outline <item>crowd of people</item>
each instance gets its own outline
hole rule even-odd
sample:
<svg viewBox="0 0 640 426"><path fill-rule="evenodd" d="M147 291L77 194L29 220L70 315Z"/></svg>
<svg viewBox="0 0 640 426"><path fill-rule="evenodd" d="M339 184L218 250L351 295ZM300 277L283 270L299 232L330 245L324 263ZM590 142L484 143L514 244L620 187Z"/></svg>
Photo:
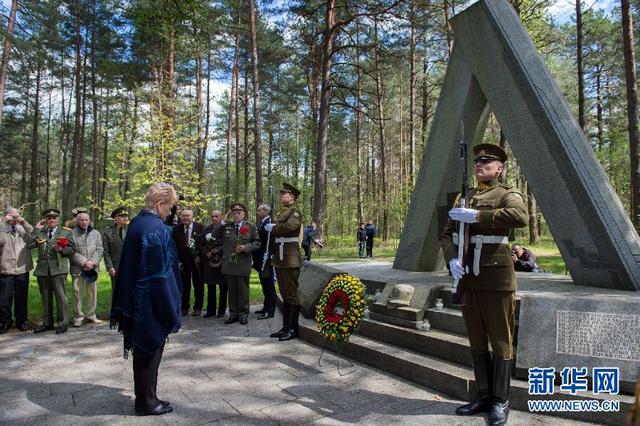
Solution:
<svg viewBox="0 0 640 426"><path fill-rule="evenodd" d="M103 321L96 316L98 281L101 261L110 277L112 291L119 275L124 243L129 232L129 210L125 207L118 207L110 214L114 222L101 232L94 228L89 210L81 206L72 210L73 218L61 225L61 211L54 208L44 209L39 222L33 226L24 219L18 209L10 207L4 209L3 222L0 226L0 334L7 332L13 326L21 331L29 331L28 310L29 273L35 274L40 292L43 316L42 325L33 328L35 334L54 330L58 334L67 332L69 326L80 327L85 323L99 324ZM179 208L176 200L162 224L170 230L171 239L175 247L181 286L180 314L206 318L225 318L225 325L236 321L246 325L249 315L249 278L253 268L258 273L264 297L264 306L256 312L258 319L273 318L276 307L276 274L271 257L272 246L286 248L287 256L296 258L294 246L298 247L298 237L289 236L285 243L278 243L271 230L276 222L272 217L272 208L266 204L259 205L256 211L257 224L246 221L247 210L242 203L234 203L226 215L216 208L210 212L210 223L206 225L194 220L194 212L187 208ZM301 217L294 204L299 190L288 185L287 193L295 194L284 210L294 209L301 227ZM71 274L72 290L72 315L69 319L66 285ZM32 248L38 253L35 268L31 253ZM301 262L299 254L294 265Z"/></svg>

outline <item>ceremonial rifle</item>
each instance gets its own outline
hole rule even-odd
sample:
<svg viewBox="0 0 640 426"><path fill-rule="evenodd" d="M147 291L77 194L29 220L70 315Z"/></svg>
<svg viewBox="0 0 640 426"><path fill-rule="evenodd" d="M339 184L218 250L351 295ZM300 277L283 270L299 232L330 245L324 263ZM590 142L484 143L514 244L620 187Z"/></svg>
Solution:
<svg viewBox="0 0 640 426"><path fill-rule="evenodd" d="M264 254L261 268L261 272L263 272L268 260L270 248L270 242L271 232L268 232L267 246L266 246ZM270 222L273 222L274 197L273 192L273 186L271 185L269 186L270 206L270 213L269 211Z"/></svg>
<svg viewBox="0 0 640 426"><path fill-rule="evenodd" d="M464 125L461 119L460 126L460 157L462 164L462 188L460 196L460 208L465 208L467 192L469 188L467 166L467 146L464 133ZM458 261L464 270L466 270L465 257L467 249L466 232L467 230L464 222L460 221L459 223L458 238L458 253L457 257ZM457 289L459 283L458 279L454 278L452 289L454 304L460 300L460 295Z"/></svg>

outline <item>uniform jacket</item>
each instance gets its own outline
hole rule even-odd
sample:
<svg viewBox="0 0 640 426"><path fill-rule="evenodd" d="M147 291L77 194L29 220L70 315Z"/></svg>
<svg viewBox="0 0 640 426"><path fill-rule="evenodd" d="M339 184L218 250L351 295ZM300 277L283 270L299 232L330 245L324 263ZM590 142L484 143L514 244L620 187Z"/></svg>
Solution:
<svg viewBox="0 0 640 426"><path fill-rule="evenodd" d="M302 264L302 257L300 251L300 246L298 242L292 242L284 243L283 250L283 259L280 259L279 252L279 248L275 241L277 237L295 238L299 238L302 224L302 216L295 203L284 208L278 215L276 219L276 224L272 231L271 243L272 263L275 268L300 268Z"/></svg>
<svg viewBox="0 0 640 426"><path fill-rule="evenodd" d="M185 234L185 225L181 223L172 228L172 237L176 245L180 262L184 268L188 268L192 269L196 268L195 259L187 245L188 241ZM200 239L203 235L204 225L197 222L192 223L191 237L194 241L198 250L201 245Z"/></svg>
<svg viewBox="0 0 640 426"><path fill-rule="evenodd" d="M104 262L107 270L112 267L118 270L121 257L123 244L125 242L120 237L117 227L114 225L105 229L102 234L103 239L104 257ZM123 233L125 238L128 227L125 224Z"/></svg>
<svg viewBox="0 0 640 426"><path fill-rule="evenodd" d="M528 222L528 212L521 193L516 189L499 183L497 179L469 190L467 207L480 211L478 223L470 224L469 231L469 236L482 235L508 236L511 229L527 226ZM484 244L480 256L480 271L477 277L472 272L474 244L469 244L465 264L469 266L469 272L464 275L460 282L463 289L493 290L506 290L513 291L517 288L513 262L509 244ZM442 247L446 262L457 256L457 246L453 241L453 232L458 233L459 223L448 219L442 237ZM460 202L456 201L456 207Z"/></svg>
<svg viewBox="0 0 640 426"><path fill-rule="evenodd" d="M214 246L218 248L219 251L221 251L222 240L218 237L220 227L221 229L222 224L215 225L210 223L203 231L202 238L199 239L200 249L200 256L202 264L204 282L211 283L217 280L221 274L221 265L217 267L213 267L210 263L206 255L211 250L211 246L207 239L207 235L210 234L212 238L216 238Z"/></svg>
<svg viewBox="0 0 640 426"><path fill-rule="evenodd" d="M222 273L226 275L248 276L251 274L252 258L252 252L260 248L261 243L255 226L247 221L243 221L240 228L247 227L246 235L242 235L236 232L236 223L232 221L221 226L218 230L218 238L222 238ZM236 245L245 245L245 251L239 254L238 262L234 264L230 262L230 258L235 249Z"/></svg>
<svg viewBox="0 0 640 426"><path fill-rule="evenodd" d="M16 224L14 233L9 224L6 229L0 230L0 274L9 275L19 275L27 272L33 270L33 263L31 253L27 246L31 241L33 228L30 224L26 223L24 225Z"/></svg>
<svg viewBox="0 0 640 426"><path fill-rule="evenodd" d="M50 240L48 237L48 228L44 226L41 230L35 229L32 235L32 242L27 246L30 248L37 247L38 253L37 264L34 273L35 276L52 276L69 273L69 259L75 251L71 230L58 225ZM53 248L59 238L66 238L69 242L67 247L63 248L61 252L56 252Z"/></svg>
<svg viewBox="0 0 640 426"><path fill-rule="evenodd" d="M83 232L78 226L71 231L74 244L75 250L71 258L71 276L79 276L83 268L86 261L90 260L96 263L95 271L99 271L99 263L103 255L104 251L100 232L90 227L87 228L88 232Z"/></svg>

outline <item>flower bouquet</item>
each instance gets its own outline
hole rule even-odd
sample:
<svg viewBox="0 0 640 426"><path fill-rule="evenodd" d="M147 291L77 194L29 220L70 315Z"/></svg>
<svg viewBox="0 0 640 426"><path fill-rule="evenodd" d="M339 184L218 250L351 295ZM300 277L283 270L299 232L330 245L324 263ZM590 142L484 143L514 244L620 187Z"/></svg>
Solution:
<svg viewBox="0 0 640 426"><path fill-rule="evenodd" d="M57 239L56 237L56 242L55 247L62 249L66 248L69 244L69 240L67 238L63 237L58 237ZM56 251L56 256L57 266L59 270L61 267L61 256L60 251Z"/></svg>
<svg viewBox="0 0 640 426"><path fill-rule="evenodd" d="M249 228L247 224L243 224L240 228L238 234L237 238L236 236L235 247L237 247L241 242L241 237L245 237L249 235ZM229 261L230 263L236 265L240 259L240 255L234 251L231 255L230 254Z"/></svg>

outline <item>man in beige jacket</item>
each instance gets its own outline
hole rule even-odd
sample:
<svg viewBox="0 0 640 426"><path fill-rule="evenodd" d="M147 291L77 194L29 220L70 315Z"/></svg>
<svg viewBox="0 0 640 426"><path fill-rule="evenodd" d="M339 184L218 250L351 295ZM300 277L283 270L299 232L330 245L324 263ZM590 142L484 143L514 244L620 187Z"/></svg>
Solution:
<svg viewBox="0 0 640 426"><path fill-rule="evenodd" d="M97 275L99 268L99 263L103 255L103 247L101 234L90 226L90 218L88 213L79 213L76 218L76 226L72 232L72 237L76 250L71 259L71 264L70 268L72 277L73 289L73 307L74 317L72 323L73 327L78 327L82 325L83 318L88 322L98 324L103 322L96 317L95 311L97 302ZM83 301L83 294L86 290L87 296L86 314L84 314L82 309Z"/></svg>
<svg viewBox="0 0 640 426"><path fill-rule="evenodd" d="M31 253L27 248L33 227L23 219L17 209L10 207L4 210L3 219L4 224L0 230L0 334L4 333L10 329L12 322L12 303L14 307L15 321L16 328L22 331L27 331L29 273L33 268Z"/></svg>

